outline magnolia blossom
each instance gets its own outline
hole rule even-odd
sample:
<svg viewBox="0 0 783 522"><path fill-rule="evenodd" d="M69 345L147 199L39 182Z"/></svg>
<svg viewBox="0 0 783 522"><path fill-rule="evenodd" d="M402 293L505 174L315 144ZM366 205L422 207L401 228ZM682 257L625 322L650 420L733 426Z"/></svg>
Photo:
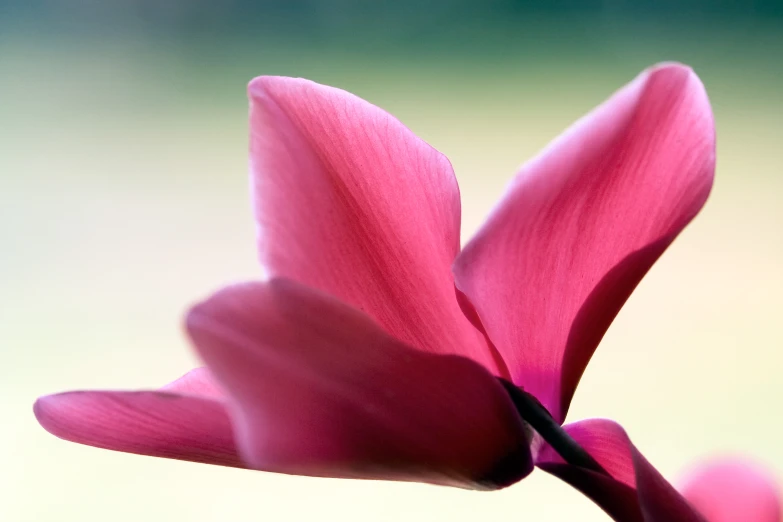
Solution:
<svg viewBox="0 0 783 522"><path fill-rule="evenodd" d="M548 445L522 420L503 382L514 384L543 406L557 426L562 423L585 367L616 314L645 273L703 206L713 183L715 153L713 118L706 93L697 76L686 66L666 63L647 70L570 128L520 170L478 234L460 250L460 194L448 159L416 136L391 115L349 93L301 79L262 76L250 82L250 167L259 256L265 280L227 287L191 309L185 322L188 334L205 365L159 391L101 391L71 392L40 398L34 409L42 426L63 439L120 451L302 475L409 480L476 488L502 488L526 476L535 464L582 489L619 520L699 520L682 497L645 461L616 423L594 420L565 425L564 430L602 465L600 473L565 461Z"/></svg>

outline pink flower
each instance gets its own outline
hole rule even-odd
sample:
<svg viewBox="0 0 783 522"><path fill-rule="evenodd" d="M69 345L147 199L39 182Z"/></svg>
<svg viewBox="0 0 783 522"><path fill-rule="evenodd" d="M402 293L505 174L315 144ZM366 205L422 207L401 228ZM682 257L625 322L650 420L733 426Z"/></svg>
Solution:
<svg viewBox="0 0 783 522"><path fill-rule="evenodd" d="M599 419L591 419L570 424L565 427L569 434L597 460L607 472L603 475L568 464L550 448L546 447L537 455L536 466L562 479L589 497L617 522L781 522L781 500L775 481L763 470L739 459L729 459L712 462L692 470L677 492L643 456L632 443L623 429L615 422Z"/></svg>
<svg viewBox="0 0 783 522"><path fill-rule="evenodd" d="M186 329L208 369L198 369L160 391L122 392L72 392L40 398L34 408L43 427L63 439L126 452L305 475L412 480L480 488L503 487L531 472L530 433L497 377L511 381L536 397L561 424L580 377L607 328L642 276L701 208L711 188L714 168L714 127L709 103L701 82L687 66L668 64L649 69L572 127L520 171L483 228L460 253L460 197L450 162L384 111L344 91L300 79L261 77L250 82L250 165L260 260L269 282L229 286L190 310Z"/></svg>
<svg viewBox="0 0 783 522"><path fill-rule="evenodd" d="M705 518L708 522L783 522L783 501L777 481L764 469L746 460L734 457L726 457L703 463L689 472L679 489L685 497Z"/></svg>

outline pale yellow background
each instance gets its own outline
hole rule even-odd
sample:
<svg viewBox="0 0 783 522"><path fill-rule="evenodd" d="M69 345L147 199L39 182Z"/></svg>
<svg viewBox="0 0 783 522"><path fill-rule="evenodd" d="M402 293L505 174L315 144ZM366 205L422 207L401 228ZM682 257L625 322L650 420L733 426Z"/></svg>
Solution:
<svg viewBox="0 0 783 522"><path fill-rule="evenodd" d="M346 88L389 110L452 159L462 188L465 239L476 229L518 166L569 124L649 64L665 57L693 61L714 101L719 136L717 185L704 211L656 265L618 317L592 361L579 388L569 420L601 415L620 421L646 456L672 480L694 460L717 452L742 451L783 472L781 397L783 266L783 107L779 61L761 45L744 54L718 38L704 42L695 37L676 49L619 45L607 54L591 58L564 53L542 60L509 57L417 60L323 55L240 44L202 60L181 56L179 49L139 41L96 44L34 40L4 37L0 51L0 397L0 521L46 521L436 521L602 521L608 518L579 494L541 472L500 493L478 493L420 485L299 478L118 454L68 443L49 435L36 424L30 408L37 395L70 389L157 387L197 364L182 335L179 322L187 305L228 281L258 277L246 177L246 81L255 74L279 72L302 75Z"/></svg>

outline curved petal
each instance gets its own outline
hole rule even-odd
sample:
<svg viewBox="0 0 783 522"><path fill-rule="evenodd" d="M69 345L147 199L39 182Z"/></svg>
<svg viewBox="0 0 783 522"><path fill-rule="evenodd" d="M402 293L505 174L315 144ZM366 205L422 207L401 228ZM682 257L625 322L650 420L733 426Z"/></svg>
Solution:
<svg viewBox="0 0 783 522"><path fill-rule="evenodd" d="M777 481L765 470L750 462L740 458L722 458L701 465L690 472L679 488L685 498L710 522L781 522L783 518L783 501Z"/></svg>
<svg viewBox="0 0 783 522"><path fill-rule="evenodd" d="M244 467L235 448L229 417L221 402L209 398L166 391L76 391L42 397L34 404L34 412L40 424L55 436L70 441L106 449L144 455L236 467Z"/></svg>
<svg viewBox="0 0 783 522"><path fill-rule="evenodd" d="M388 337L369 317L330 297L288 280L273 280L267 283L250 283L228 287L192 309L187 318L187 329L199 353L229 395L240 454L251 467L262 470L303 475L416 481L477 488L499 488L517 481L532 471L527 434L511 402L497 380L485 368L461 356L427 354Z"/></svg>
<svg viewBox="0 0 783 522"><path fill-rule="evenodd" d="M536 396L561 423L564 419L576 386L598 343L626 299L653 263L702 207L712 186L714 167L714 126L708 98L698 77L684 65L662 65L647 71L569 129L538 156L523 167L484 226L454 263L457 286L471 302L488 336L507 362L514 383Z"/></svg>
<svg viewBox="0 0 783 522"><path fill-rule="evenodd" d="M289 278L334 296L373 317L388 333L408 344L434 353L458 353L497 370L484 340L462 314L456 301L451 265L459 249L460 205L457 183L449 161L387 113L350 93L301 79L262 76L249 83L251 110L250 165L260 258L267 275Z"/></svg>
<svg viewBox="0 0 783 522"><path fill-rule="evenodd" d="M567 432L603 466L610 476L606 476L567 464L548 445L544 446L536 458L537 466L563 480L586 495L615 520L619 522L706 522L641 454L632 443L622 427L612 421L601 419L589 419L564 426Z"/></svg>
<svg viewBox="0 0 783 522"><path fill-rule="evenodd" d="M172 382L160 388L163 390L176 392L182 394L187 394L216 399L221 399L225 397L225 393L215 380L208 368L203 367L194 369Z"/></svg>

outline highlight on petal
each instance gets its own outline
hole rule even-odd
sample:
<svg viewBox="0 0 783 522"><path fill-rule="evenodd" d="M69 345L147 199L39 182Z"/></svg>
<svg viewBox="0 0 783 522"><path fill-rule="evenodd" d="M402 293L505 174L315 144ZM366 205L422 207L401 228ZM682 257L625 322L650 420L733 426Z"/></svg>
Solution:
<svg viewBox="0 0 783 522"><path fill-rule="evenodd" d="M712 185L715 158L714 123L708 99L700 80L689 68L674 63L650 68L559 137L536 158L524 165L485 225L459 255L454 267L457 286L472 304L484 330L507 364L514 383L536 396L560 422L564 420L575 388L592 354L618 311L645 273L704 204Z"/></svg>
<svg viewBox="0 0 783 522"><path fill-rule="evenodd" d="M420 349L436 353L454 353L466 356L497 372L496 365L484 339L466 319L457 304L451 266L459 250L460 206L458 186L449 161L383 110L347 92L302 79L260 76L250 83L250 169L260 260L268 276L285 277L325 292L370 315L392 336Z"/></svg>
<svg viewBox="0 0 783 522"><path fill-rule="evenodd" d="M679 488L685 498L710 522L781 522L783 518L783 501L778 483L768 471L745 459L734 457L725 457L700 464L689 472Z"/></svg>
<svg viewBox="0 0 783 522"><path fill-rule="evenodd" d="M214 379L208 368L203 367L194 369L172 382L160 388L165 391L171 391L183 394L188 394L217 399L221 399L225 397L225 393Z"/></svg>
<svg viewBox="0 0 783 522"><path fill-rule="evenodd" d="M620 425L606 419L589 419L564 426L567 432L602 465L609 476L567 464L550 446L544 445L536 458L536 466L564 481L590 498L617 522L706 522L639 452Z"/></svg>
<svg viewBox="0 0 783 522"><path fill-rule="evenodd" d="M462 356L429 354L413 348L390 337L366 315L329 296L287 280L273 280L267 283L248 283L226 288L191 310L185 324L197 351L228 395L240 454L249 466L260 470L315 476L417 481L472 488L499 488L517 481L533 470L527 433L503 387L485 368Z"/></svg>
<svg viewBox="0 0 783 522"><path fill-rule="evenodd" d="M40 424L55 436L70 441L106 449L144 455L236 467L243 467L235 448L229 417L221 402L206 397L162 391L73 391L39 398L34 406L34 412Z"/></svg>

